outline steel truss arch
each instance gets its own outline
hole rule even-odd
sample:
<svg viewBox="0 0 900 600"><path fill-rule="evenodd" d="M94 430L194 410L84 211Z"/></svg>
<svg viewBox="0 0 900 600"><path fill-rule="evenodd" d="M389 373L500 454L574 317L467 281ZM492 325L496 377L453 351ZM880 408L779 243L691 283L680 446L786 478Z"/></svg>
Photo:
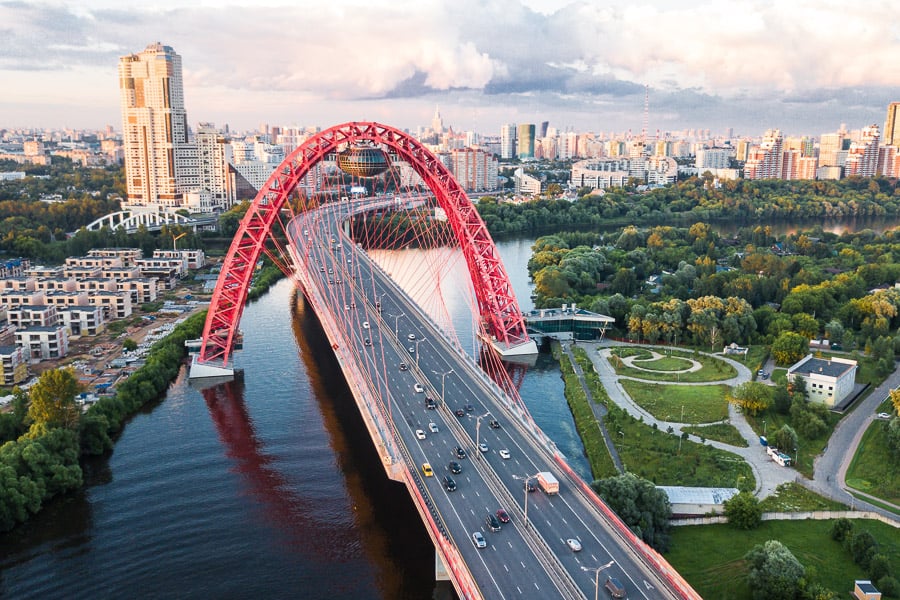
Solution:
<svg viewBox="0 0 900 600"><path fill-rule="evenodd" d="M496 343L509 348L529 341L524 322L510 282L489 232L473 204L450 172L435 155L416 140L400 130L374 122L352 122L332 127L310 138L288 156L269 178L252 203L241 223L226 256L211 302L205 325L199 362L215 362L227 365L254 269L280 211L298 184L315 165L343 146L360 141L369 141L386 147L411 166L435 195L437 202L447 215L452 230L461 247L472 282L484 329Z"/></svg>

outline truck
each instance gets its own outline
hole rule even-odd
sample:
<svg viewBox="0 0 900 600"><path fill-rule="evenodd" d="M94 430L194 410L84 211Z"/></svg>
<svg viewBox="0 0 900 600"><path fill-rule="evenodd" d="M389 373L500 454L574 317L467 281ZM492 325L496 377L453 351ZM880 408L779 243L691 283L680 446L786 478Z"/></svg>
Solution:
<svg viewBox="0 0 900 600"><path fill-rule="evenodd" d="M535 476L541 488L546 494L551 495L557 494L559 491L559 482L551 472L540 472Z"/></svg>
<svg viewBox="0 0 900 600"><path fill-rule="evenodd" d="M773 461L782 466L786 467L791 465L792 460L790 456L786 454L781 452L776 448L772 446L767 446L767 454L771 457Z"/></svg>

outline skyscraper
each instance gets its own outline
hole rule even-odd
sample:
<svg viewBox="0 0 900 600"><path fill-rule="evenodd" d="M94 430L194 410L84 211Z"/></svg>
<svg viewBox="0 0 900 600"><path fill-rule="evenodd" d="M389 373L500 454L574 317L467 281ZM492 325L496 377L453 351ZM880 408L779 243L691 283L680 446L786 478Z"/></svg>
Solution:
<svg viewBox="0 0 900 600"><path fill-rule="evenodd" d="M156 205L168 208L181 206L183 187L179 180L180 172L186 168L182 151L187 142L188 128L184 103L181 58L172 48L158 42L149 45L142 52L120 57L118 70L123 127L123 141L127 186L127 202L129 206Z"/></svg>
<svg viewBox="0 0 900 600"><path fill-rule="evenodd" d="M516 157L516 123L509 123L503 125L501 128L501 146L500 157L503 159L511 159Z"/></svg>
<svg viewBox="0 0 900 600"><path fill-rule="evenodd" d="M517 136L517 155L519 159L534 158L535 140L536 126L533 124L519 124Z"/></svg>
<svg viewBox="0 0 900 600"><path fill-rule="evenodd" d="M900 146L900 102L891 102L888 107L887 116L884 129L885 133L884 138L884 144L892 146Z"/></svg>

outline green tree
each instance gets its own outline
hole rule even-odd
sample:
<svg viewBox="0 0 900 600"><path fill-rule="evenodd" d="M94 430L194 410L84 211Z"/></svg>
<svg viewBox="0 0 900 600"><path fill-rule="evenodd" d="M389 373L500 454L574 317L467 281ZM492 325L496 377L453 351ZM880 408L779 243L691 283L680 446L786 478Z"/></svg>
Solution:
<svg viewBox="0 0 900 600"><path fill-rule="evenodd" d="M749 530L754 529L759 526L761 522L762 510L759 501L752 493L743 491L724 502L724 513L729 523L736 528Z"/></svg>
<svg viewBox="0 0 900 600"><path fill-rule="evenodd" d="M853 522L849 519L845 518L841 518L834 521L831 530L831 536L833 540L841 542L853 531Z"/></svg>
<svg viewBox="0 0 900 600"><path fill-rule="evenodd" d="M779 334L772 345L772 353L777 364L784 366L790 365L796 362L808 353L809 343L809 338L803 336L797 333L790 331L786 331Z"/></svg>
<svg viewBox="0 0 900 600"><path fill-rule="evenodd" d="M845 544L850 553L853 558L854 562L867 571L871 561L878 551L877 542L872 534L867 531L863 531L851 536L845 537Z"/></svg>
<svg viewBox="0 0 900 600"><path fill-rule="evenodd" d="M805 574L805 569L787 547L777 540L769 540L763 544L755 546L744 557L749 569L748 580L754 600L793 600L797 598L801 582Z"/></svg>
<svg viewBox="0 0 900 600"><path fill-rule="evenodd" d="M61 427L72 429L77 426L80 410L75 401L76 395L81 392L81 387L75 375L74 369L68 368L50 370L43 373L30 391L30 404L27 417L32 426L45 427Z"/></svg>
<svg viewBox="0 0 900 600"><path fill-rule="evenodd" d="M134 340L130 338L126 338L123 342L122 346L125 351L131 352L137 349L138 345Z"/></svg>
<svg viewBox="0 0 900 600"><path fill-rule="evenodd" d="M790 452L797 447L798 439L797 433L789 425L785 424L774 434L774 442L775 446L787 452Z"/></svg>
<svg viewBox="0 0 900 600"><path fill-rule="evenodd" d="M595 481L592 485L599 495L635 534L655 549L663 552L668 548L669 540L668 532L671 515L671 506L665 492L657 488L652 482L630 473L620 475Z"/></svg>
<svg viewBox="0 0 900 600"><path fill-rule="evenodd" d="M772 388L759 382L749 381L735 387L726 395L726 399L733 404L741 408L746 414L755 415L768 409L772 403Z"/></svg>

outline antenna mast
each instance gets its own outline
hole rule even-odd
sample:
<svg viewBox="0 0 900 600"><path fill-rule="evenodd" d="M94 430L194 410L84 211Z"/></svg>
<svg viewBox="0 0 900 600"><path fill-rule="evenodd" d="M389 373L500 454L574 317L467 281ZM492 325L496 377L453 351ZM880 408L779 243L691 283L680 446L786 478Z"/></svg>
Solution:
<svg viewBox="0 0 900 600"><path fill-rule="evenodd" d="M649 119L649 85L645 83L645 92L644 105L643 118L641 138L643 145L646 146L647 138L647 134Z"/></svg>

